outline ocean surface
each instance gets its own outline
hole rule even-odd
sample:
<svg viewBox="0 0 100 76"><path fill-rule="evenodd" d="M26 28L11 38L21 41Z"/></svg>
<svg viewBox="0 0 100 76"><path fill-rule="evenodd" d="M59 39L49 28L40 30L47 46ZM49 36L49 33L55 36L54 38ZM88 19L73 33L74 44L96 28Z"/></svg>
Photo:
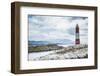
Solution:
<svg viewBox="0 0 100 76"><path fill-rule="evenodd" d="M43 45L54 44L61 45L65 45L74 44L70 41L64 40L53 40L51 41L28 41L28 45L31 46Z"/></svg>

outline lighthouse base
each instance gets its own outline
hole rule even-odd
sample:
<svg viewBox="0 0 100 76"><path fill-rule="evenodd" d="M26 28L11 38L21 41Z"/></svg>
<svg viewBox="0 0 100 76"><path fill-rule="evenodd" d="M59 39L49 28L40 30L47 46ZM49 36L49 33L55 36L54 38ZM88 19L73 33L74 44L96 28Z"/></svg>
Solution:
<svg viewBox="0 0 100 76"><path fill-rule="evenodd" d="M80 44L80 40L78 39L76 39L75 44Z"/></svg>

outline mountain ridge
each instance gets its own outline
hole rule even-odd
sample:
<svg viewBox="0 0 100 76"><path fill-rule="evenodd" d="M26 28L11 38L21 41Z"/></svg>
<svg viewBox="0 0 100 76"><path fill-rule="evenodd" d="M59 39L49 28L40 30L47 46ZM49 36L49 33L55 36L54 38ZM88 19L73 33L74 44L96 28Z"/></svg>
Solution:
<svg viewBox="0 0 100 76"><path fill-rule="evenodd" d="M54 39L56 40L43 41L28 41L28 44L31 45L41 45L54 44L72 44L74 43L70 40L66 39Z"/></svg>

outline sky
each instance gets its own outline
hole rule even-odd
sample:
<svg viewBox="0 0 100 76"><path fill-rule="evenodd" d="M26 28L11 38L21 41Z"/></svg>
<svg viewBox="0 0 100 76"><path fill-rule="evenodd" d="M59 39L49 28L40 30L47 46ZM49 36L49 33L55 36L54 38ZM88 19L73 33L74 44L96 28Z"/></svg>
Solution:
<svg viewBox="0 0 100 76"><path fill-rule="evenodd" d="M80 29L80 41L82 44L86 43L87 45L88 39L88 17L84 17L70 16L51 16L35 15L28 15L28 25L29 29L28 34L29 41L53 41L51 42L56 41L65 41L67 42L68 40L69 44L72 43L74 44L75 42L75 30L76 24L78 24Z"/></svg>

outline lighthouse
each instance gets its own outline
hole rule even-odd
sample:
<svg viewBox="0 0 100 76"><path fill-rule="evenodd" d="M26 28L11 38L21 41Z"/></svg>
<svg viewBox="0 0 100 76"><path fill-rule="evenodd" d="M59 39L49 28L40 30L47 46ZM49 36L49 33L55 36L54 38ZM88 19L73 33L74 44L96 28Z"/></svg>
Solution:
<svg viewBox="0 0 100 76"><path fill-rule="evenodd" d="M75 37L76 35L75 40L75 44L77 44L75 45L80 44L80 38L79 31L79 27L77 23L75 30Z"/></svg>

